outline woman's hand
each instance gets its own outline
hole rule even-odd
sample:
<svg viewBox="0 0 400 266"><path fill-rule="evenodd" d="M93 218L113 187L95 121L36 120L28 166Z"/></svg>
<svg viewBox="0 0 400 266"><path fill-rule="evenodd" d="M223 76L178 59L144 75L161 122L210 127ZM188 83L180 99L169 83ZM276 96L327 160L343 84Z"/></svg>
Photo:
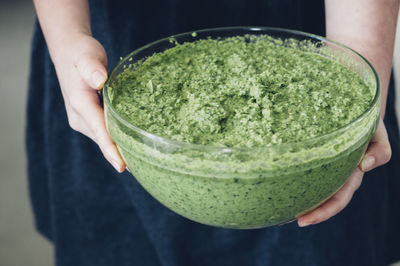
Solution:
<svg viewBox="0 0 400 266"><path fill-rule="evenodd" d="M53 62L55 66L65 105L70 126L75 130L89 137L97 143L106 159L111 163L118 172L124 171L125 165L116 147L106 129L103 111L99 97L97 93L103 86L107 78L107 57L104 49L100 43L92 37L90 22L90 13L88 0L33 0L40 24Z"/></svg>
<svg viewBox="0 0 400 266"><path fill-rule="evenodd" d="M391 150L385 126L382 119L380 119L377 130L372 139L361 163L360 164L347 181L333 196L321 205L312 211L298 218L298 225L302 227L323 222L327 220L341 211L347 206L356 190L358 189L362 181L364 173L384 164L390 160L391 156Z"/></svg>
<svg viewBox="0 0 400 266"><path fill-rule="evenodd" d="M105 125L105 120L99 96L97 92L102 88L107 78L107 72L106 68L107 62L107 57L104 49L100 43L88 34L83 33L79 33L74 36L70 36L69 41L62 43L63 47L59 47L53 54L53 60L62 92L68 117L69 124L71 128L87 136L97 143L106 159L111 163L118 172L123 172L126 167L115 145L107 132Z"/></svg>
<svg viewBox="0 0 400 266"><path fill-rule="evenodd" d="M379 75L381 87L381 117L385 115L387 92L391 73L394 43L399 7L399 0L384 0L380 1L368 0L355 0L351 1L343 0L325 0L326 34L328 38L344 44L359 52L373 65ZM364 173L388 162L391 156L391 150L385 126L381 119L376 132L371 141L362 161L357 169L353 173L347 181L331 198L314 210L298 218L298 226L305 226L322 222L337 214L347 206L355 192L361 184Z"/></svg>

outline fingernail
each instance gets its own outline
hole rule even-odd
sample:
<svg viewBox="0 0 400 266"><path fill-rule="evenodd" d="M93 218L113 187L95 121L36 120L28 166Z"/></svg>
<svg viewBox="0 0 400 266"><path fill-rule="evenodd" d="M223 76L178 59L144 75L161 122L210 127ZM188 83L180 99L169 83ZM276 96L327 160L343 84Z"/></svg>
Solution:
<svg viewBox="0 0 400 266"><path fill-rule="evenodd" d="M100 88L103 84L105 82L106 76L105 78L104 74L100 73L99 71L95 71L92 75L92 81L95 86L95 88Z"/></svg>
<svg viewBox="0 0 400 266"><path fill-rule="evenodd" d="M374 156L368 156L364 158L361 164L361 167L362 171L366 172L367 171L371 169L375 163L375 159Z"/></svg>
<svg viewBox="0 0 400 266"><path fill-rule="evenodd" d="M306 227L310 225L316 224L316 221L314 220L312 221L305 222L303 221L304 222L299 221L298 223L299 227Z"/></svg>
<svg viewBox="0 0 400 266"><path fill-rule="evenodd" d="M121 166L117 161L113 160L112 159L112 164L115 169L120 173L121 173Z"/></svg>
<svg viewBox="0 0 400 266"><path fill-rule="evenodd" d="M305 227L309 225L311 223L305 222L300 222L299 220L298 225L300 227Z"/></svg>

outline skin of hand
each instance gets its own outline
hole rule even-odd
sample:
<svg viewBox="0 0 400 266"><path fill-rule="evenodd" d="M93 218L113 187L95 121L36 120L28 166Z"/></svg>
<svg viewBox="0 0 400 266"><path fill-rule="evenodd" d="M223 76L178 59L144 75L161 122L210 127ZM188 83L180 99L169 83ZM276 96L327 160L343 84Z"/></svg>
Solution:
<svg viewBox="0 0 400 266"><path fill-rule="evenodd" d="M382 119L380 119L376 132L371 140L367 151L362 161L344 185L330 198L316 209L298 218L298 225L302 227L323 222L327 220L341 211L348 205L354 193L361 185L364 173L388 162L391 157L391 150L386 130Z"/></svg>
<svg viewBox="0 0 400 266"><path fill-rule="evenodd" d="M107 57L103 46L91 36L89 4L87 0L34 0L36 11L57 75L63 96L69 124L71 128L87 136L97 143L106 159L111 163L118 172L123 172L126 166L116 146L109 135L106 128L104 114L98 92L103 86L107 78Z"/></svg>
<svg viewBox="0 0 400 266"><path fill-rule="evenodd" d="M118 172L124 171L125 167L124 163L114 143L109 135L105 126L105 121L103 109L97 91L102 88L107 78L107 69L106 71L107 59L106 52L101 44L91 36L84 34L80 34L73 38L73 42L65 49L70 49L70 51L64 50L64 56L60 57L54 62L64 101L69 123L71 128L89 137L97 143L106 159L111 163Z"/></svg>
<svg viewBox="0 0 400 266"><path fill-rule="evenodd" d="M381 117L376 132L370 142L367 150L360 164L347 181L333 196L317 208L306 214L298 218L298 225L302 227L323 222L337 214L348 205L353 195L361 184L364 173L384 164L390 160L391 156L391 150L386 129L383 120L385 113L387 93L391 71L395 33L399 8L399 0L384 0L380 1L370 0L325 0L327 37L331 39L342 43L352 48L360 53L369 60L377 71L381 82Z"/></svg>

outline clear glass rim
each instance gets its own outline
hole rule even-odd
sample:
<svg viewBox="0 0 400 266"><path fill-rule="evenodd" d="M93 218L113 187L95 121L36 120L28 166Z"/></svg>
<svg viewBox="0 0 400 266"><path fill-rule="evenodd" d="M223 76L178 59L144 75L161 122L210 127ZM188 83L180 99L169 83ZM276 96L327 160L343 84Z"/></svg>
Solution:
<svg viewBox="0 0 400 266"><path fill-rule="evenodd" d="M369 61L353 49L335 41L333 41L321 36L301 31L275 27L251 26L235 26L233 27L221 27L196 30L169 36L150 43L139 48L133 51L119 61L117 65L112 70L103 88L103 100L109 112L125 126L141 135L160 143L187 148L201 150L205 150L220 151L224 153L236 152L245 152L257 150L269 150L277 147L281 148L285 146L300 145L325 139L344 131L367 116L376 105L380 97L380 82L379 77L375 69ZM199 33L226 31L232 31L235 30L248 31L247 33L263 31L274 32L279 32L302 36L314 39L323 42L332 44L342 48L351 54L355 55L363 61L373 73L376 84L375 96L366 110L356 118L347 124L340 127L335 130L325 134L299 141L276 144L272 144L267 146L247 147L228 147L212 145L190 143L178 140L174 140L151 133L134 125L119 114L113 107L109 100L107 87L110 86L111 80L117 70L125 64L129 58L142 51L161 42L168 41L172 38L176 38L188 36L194 32Z"/></svg>

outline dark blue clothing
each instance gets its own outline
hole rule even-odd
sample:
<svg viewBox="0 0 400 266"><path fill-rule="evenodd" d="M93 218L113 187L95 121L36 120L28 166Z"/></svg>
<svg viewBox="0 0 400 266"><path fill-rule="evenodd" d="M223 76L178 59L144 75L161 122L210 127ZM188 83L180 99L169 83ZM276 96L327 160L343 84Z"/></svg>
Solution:
<svg viewBox="0 0 400 266"><path fill-rule="evenodd" d="M393 150L393 157L390 163L366 174L362 185L347 208L329 221L305 228L298 228L296 223L257 230L233 230L210 227L187 220L164 207L148 194L129 173L117 174L104 158L94 142L69 127L62 97L56 75L40 28L36 26L33 42L27 118L27 145L30 191L37 229L54 243L56 263L60 266L111 266L116 265L175 266L272 265L377 266L400 260L400 208L400 159L399 134L394 109L394 91L391 83L385 120ZM324 35L324 8L321 1L279 0L207 0L197 1L175 0L119 1L95 0L91 2L91 11L93 34L104 46L108 55L110 70L120 58L140 46L168 35L210 27L242 25L284 27Z"/></svg>

